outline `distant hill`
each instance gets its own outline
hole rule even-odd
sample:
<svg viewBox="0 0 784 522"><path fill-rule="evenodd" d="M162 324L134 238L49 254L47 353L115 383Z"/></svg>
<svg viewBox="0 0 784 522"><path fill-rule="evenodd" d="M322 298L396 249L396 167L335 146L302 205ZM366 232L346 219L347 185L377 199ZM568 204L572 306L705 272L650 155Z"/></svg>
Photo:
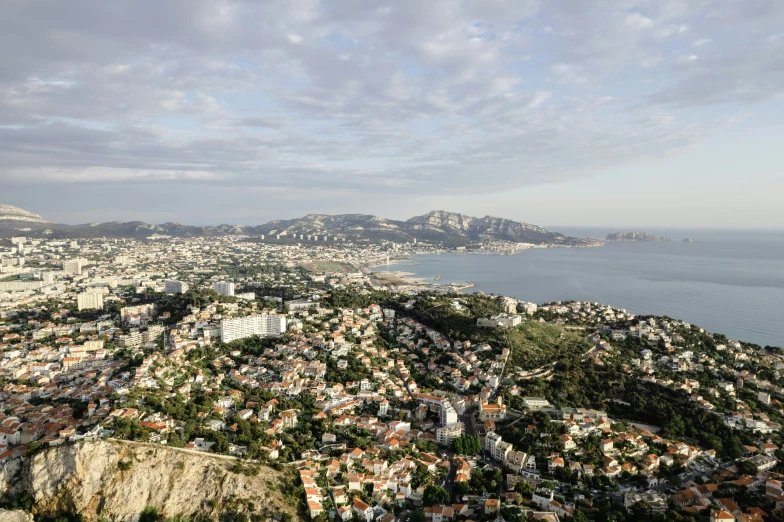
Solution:
<svg viewBox="0 0 784 522"><path fill-rule="evenodd" d="M266 236L283 239L318 236L319 241L325 236L357 241L377 242L385 240L399 242L425 241L457 246L483 240L499 240L540 245L587 246L595 241L567 236L535 225L489 216L479 218L443 211L435 211L403 221L393 220L365 214L348 214L334 215L312 214L289 220L274 220L262 225L250 226L224 224L215 226L191 226L173 222L156 225L139 221L96 223L73 225L62 224L47 220L37 215L9 205L0 205L0 237L27 235L32 237L71 238L111 237L144 238L156 235L188 237L236 235Z"/></svg>
<svg viewBox="0 0 784 522"><path fill-rule="evenodd" d="M14 206L8 205L0 204L0 223L5 222L37 223L38 224L54 223L55 222L46 220L39 215L33 213Z"/></svg>
<svg viewBox="0 0 784 522"><path fill-rule="evenodd" d="M671 238L652 235L642 232L615 232L606 235L606 240L611 241L625 241L648 242L669 242L673 240Z"/></svg>

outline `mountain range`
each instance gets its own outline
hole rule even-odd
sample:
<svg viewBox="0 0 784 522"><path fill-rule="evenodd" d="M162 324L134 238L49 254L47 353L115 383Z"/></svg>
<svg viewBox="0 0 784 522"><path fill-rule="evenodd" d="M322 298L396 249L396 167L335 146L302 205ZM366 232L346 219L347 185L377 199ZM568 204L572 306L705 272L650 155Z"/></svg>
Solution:
<svg viewBox="0 0 784 522"><path fill-rule="evenodd" d="M403 221L387 219L372 215L358 214L325 215L311 214L291 220L274 220L262 225L250 226L224 224L215 226L191 226L173 222L156 225L139 221L95 223L70 225L49 221L38 215L10 205L0 205L0 237L22 236L60 238L144 238L156 235L189 237L235 235L270 236L266 239L297 239L301 236L324 236L344 238L349 240L375 242L386 240L400 242L425 241L457 246L483 240L501 240L522 243L574 246L588 245L591 241L568 236L531 224L490 216L478 218L445 211L435 211Z"/></svg>

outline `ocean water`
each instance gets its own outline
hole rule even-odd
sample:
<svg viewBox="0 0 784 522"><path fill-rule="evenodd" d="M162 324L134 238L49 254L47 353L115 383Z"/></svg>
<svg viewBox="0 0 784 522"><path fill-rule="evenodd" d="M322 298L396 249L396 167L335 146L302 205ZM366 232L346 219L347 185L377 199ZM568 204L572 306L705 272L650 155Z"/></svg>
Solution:
<svg viewBox="0 0 784 522"><path fill-rule="evenodd" d="M441 283L473 281L476 286L468 290L506 295L538 303L563 300L584 300L608 304L638 314L666 315L695 324L711 332L723 333L730 338L766 345L784 347L784 231L649 231L674 238L673 242L616 242L595 248L561 248L533 249L509 256L448 254L417 256L412 260L375 269L411 271L424 278L441 277ZM559 232L580 237L604 237L608 229L567 229L559 228ZM697 243L682 243L685 237L693 237Z"/></svg>

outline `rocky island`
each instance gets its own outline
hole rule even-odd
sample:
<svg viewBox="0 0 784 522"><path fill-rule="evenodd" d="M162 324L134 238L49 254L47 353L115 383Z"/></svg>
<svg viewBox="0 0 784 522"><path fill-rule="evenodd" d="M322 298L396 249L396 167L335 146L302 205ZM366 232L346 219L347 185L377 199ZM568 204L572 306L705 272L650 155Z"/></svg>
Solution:
<svg viewBox="0 0 784 522"><path fill-rule="evenodd" d="M606 239L608 241L624 241L647 242L669 242L673 240L667 237L657 236L642 232L616 232L607 234Z"/></svg>

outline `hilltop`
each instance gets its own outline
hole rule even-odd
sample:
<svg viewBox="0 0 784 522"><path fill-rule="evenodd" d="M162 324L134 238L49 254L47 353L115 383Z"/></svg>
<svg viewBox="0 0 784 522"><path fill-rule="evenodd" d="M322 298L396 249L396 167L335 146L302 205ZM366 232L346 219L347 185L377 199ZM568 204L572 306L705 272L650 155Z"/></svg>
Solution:
<svg viewBox="0 0 784 522"><path fill-rule="evenodd" d="M47 220L39 215L11 205L0 204L0 223L7 222L14 222L33 223L44 224L55 223L55 222Z"/></svg>

